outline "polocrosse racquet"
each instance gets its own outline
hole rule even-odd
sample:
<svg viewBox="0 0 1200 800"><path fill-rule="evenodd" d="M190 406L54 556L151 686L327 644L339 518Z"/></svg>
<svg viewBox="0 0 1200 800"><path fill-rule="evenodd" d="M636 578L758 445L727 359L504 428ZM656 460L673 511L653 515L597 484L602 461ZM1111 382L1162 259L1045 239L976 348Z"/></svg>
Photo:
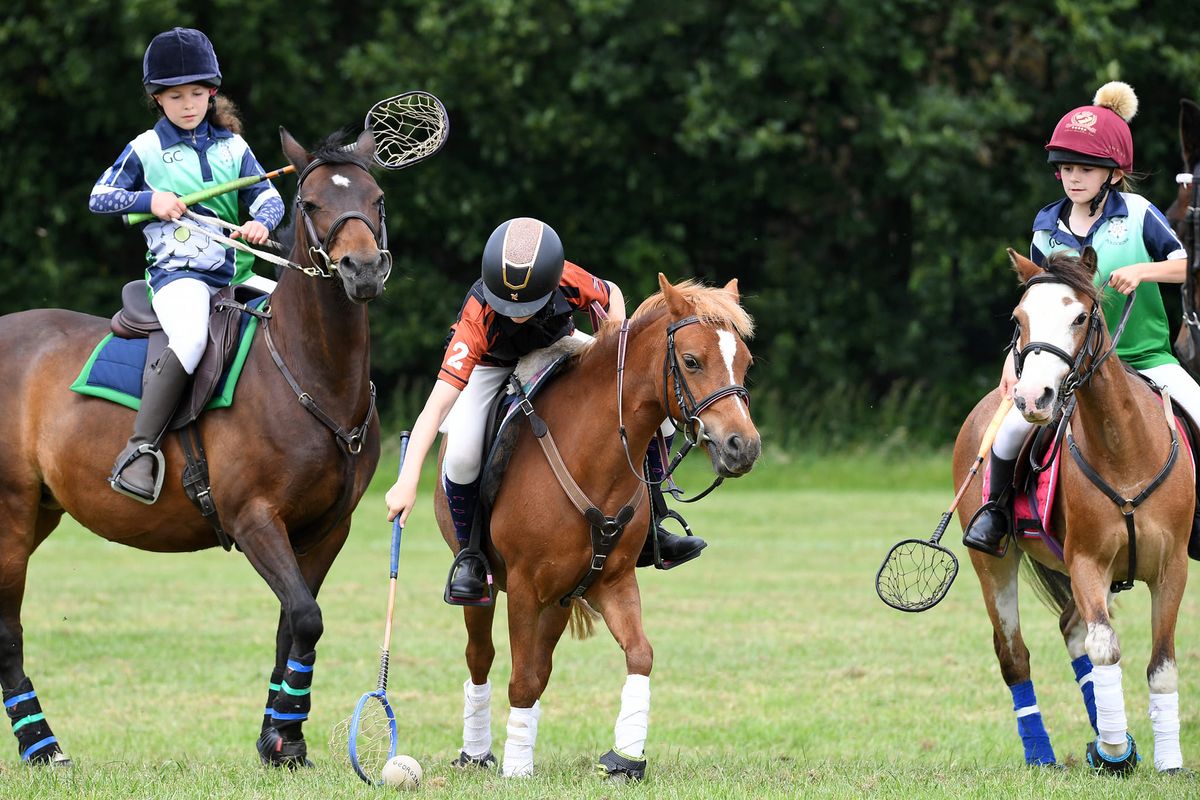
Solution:
<svg viewBox="0 0 1200 800"><path fill-rule="evenodd" d="M942 516L930 540L906 539L893 546L884 560L876 576L876 590L882 602L900 611L919 612L930 609L945 597L958 572L958 560L952 552L939 544L956 508L989 451L1000 426L1013 403L1012 398L1003 398L982 438L977 456L947 510Z"/></svg>
<svg viewBox="0 0 1200 800"><path fill-rule="evenodd" d="M367 112L363 127L371 129L375 139L374 161L380 166L389 170L403 169L431 157L445 144L449 133L449 119L444 106L436 96L422 91L411 91L379 101ZM188 206L295 171L293 166L289 165L262 175L236 179L183 196L179 198ZM156 219L151 213L131 213L122 217L128 226Z"/></svg>
<svg viewBox="0 0 1200 800"><path fill-rule="evenodd" d="M384 636L377 685L375 690L362 694L349 721L348 738L348 756L355 773L366 783L374 785L382 784L382 769L389 759L396 755L398 737L395 716L386 696L388 677L393 613L394 609L402 528L398 516L393 522L391 546L389 588ZM403 431L400 442L400 466L402 470L410 433Z"/></svg>

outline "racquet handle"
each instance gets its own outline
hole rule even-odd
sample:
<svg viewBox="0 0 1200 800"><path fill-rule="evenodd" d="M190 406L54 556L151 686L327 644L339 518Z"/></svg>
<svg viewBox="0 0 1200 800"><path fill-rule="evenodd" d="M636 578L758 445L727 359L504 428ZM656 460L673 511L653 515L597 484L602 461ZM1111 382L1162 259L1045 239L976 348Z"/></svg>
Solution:
<svg viewBox="0 0 1200 800"><path fill-rule="evenodd" d="M956 494L947 511L947 515L954 511L970 483L977 473L980 466L990 450L1005 417L1013 405L1013 400L1008 397L1002 399L988 427L984 432L977 455L968 473ZM945 524L939 526L944 530ZM942 522L948 522L948 518Z"/></svg>
<svg viewBox="0 0 1200 800"><path fill-rule="evenodd" d="M188 206L219 196L228 192L250 187L260 182L278 177L295 171L295 166L289 165L262 175L245 177L226 182L209 188L181 196L180 199ZM157 218L152 213L144 212L122 215L126 225L133 225L151 221Z"/></svg>

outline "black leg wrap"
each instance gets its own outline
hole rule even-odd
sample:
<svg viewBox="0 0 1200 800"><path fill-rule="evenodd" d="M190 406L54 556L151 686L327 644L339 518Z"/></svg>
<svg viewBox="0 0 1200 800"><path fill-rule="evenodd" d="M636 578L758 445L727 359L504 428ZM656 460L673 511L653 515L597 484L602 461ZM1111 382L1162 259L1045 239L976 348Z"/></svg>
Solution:
<svg viewBox="0 0 1200 800"><path fill-rule="evenodd" d="M460 751L458 758L451 762L451 766L465 769L475 767L473 768L489 769L497 766L497 759L490 750L482 756L471 756L465 753L465 751Z"/></svg>
<svg viewBox="0 0 1200 800"><path fill-rule="evenodd" d="M57 740L46 721L30 679L26 677L15 689L3 693L4 705L18 743L18 752L23 762L34 764L70 765L70 760L65 757Z"/></svg>
<svg viewBox="0 0 1200 800"><path fill-rule="evenodd" d="M600 757L597 769L606 778L617 781L640 781L644 779L647 762L644 758L639 760L632 759L611 749Z"/></svg>
<svg viewBox="0 0 1200 800"><path fill-rule="evenodd" d="M262 729L264 732L269 728L273 727L273 713L275 701L278 694L284 671L282 668L276 668L271 674L269 682L269 689L264 714Z"/></svg>
<svg viewBox="0 0 1200 800"><path fill-rule="evenodd" d="M296 658L289 658L273 700L270 725L264 728L258 740L257 747L261 760L266 764L296 768L302 766L312 766L312 762L307 759L307 750L302 731L303 722L307 719L311 704L310 694L315 656L315 651Z"/></svg>
<svg viewBox="0 0 1200 800"><path fill-rule="evenodd" d="M1093 740L1088 743L1086 751L1086 760L1088 765L1099 772L1121 776L1131 773L1136 767L1141 758L1137 751L1136 745L1131 735L1127 734L1127 750L1124 755L1114 758L1103 753L1098 747L1097 740Z"/></svg>

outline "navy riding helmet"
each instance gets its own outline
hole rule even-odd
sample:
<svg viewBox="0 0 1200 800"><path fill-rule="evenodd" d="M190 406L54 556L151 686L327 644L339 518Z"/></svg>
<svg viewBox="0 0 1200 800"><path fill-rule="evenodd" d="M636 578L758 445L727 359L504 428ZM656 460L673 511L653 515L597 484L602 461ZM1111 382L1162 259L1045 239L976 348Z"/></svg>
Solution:
<svg viewBox="0 0 1200 800"><path fill-rule="evenodd" d="M563 246L557 234L549 225L532 218L517 218L501 224L489 237L482 258L483 293L489 304L496 312L508 317L525 317L534 315L543 308L559 285L563 273L565 260Z"/></svg>
<svg viewBox="0 0 1200 800"><path fill-rule="evenodd" d="M171 87L194 83L220 87L222 77L214 49L208 37L197 29L176 27L154 37L146 49L143 61L143 83L147 92L152 95Z"/></svg>

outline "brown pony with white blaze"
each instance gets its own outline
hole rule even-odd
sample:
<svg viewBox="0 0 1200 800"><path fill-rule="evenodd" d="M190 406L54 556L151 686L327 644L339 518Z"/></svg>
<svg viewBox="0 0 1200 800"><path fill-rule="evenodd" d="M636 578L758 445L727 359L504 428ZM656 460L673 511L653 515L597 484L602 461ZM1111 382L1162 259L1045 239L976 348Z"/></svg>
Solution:
<svg viewBox="0 0 1200 800"><path fill-rule="evenodd" d="M391 259L382 247L383 194L368 169L374 144L369 130L348 150L331 141L311 154L281 129L283 151L299 173L291 259L305 270L285 270L270 300L270 316L250 348L233 407L206 412L199 420L211 476L212 496L226 531L280 601L273 672L257 750L264 763L293 766L308 764L301 726L308 716L315 650L324 628L316 595L350 528L351 516L373 473L379 456L379 429L370 382L367 302L382 293ZM179 478L184 460L178 437L169 435L161 442L168 478L157 501L149 506L109 490L105 478L131 427L134 412L117 404L75 393L68 389L95 346L110 330L109 320L58 309L38 309L0 317L0 444L0 682L22 759L30 763L69 764L43 713L40 700L24 670L21 610L29 558L66 513L102 538L152 552L191 552L216 546L215 531L186 497ZM341 438L300 403L264 340L267 331L294 380L343 432L355 430L353 443ZM202 714L183 687L175 714ZM329 261L316 265L312 254L321 246Z"/></svg>
<svg viewBox="0 0 1200 800"><path fill-rule="evenodd" d="M1179 174L1177 196L1165 214L1187 249L1188 270L1183 290L1183 323L1174 343L1175 352L1183 364L1195 375L1200 374L1200 105L1183 98L1180 113L1180 140L1184 171Z"/></svg>
<svg viewBox="0 0 1200 800"><path fill-rule="evenodd" d="M1009 255L1026 288L1014 314L1020 333L1014 351L1022 368L1012 397L1027 421L1043 426L1055 422L1060 409L1077 404L1062 449L1058 489L1051 522L1064 554L1061 561L1042 539L1019 538L1002 559L969 550L994 632L994 645L1003 678L1012 693L1028 764L1055 764L1055 757L1037 707L1030 674L1029 654L1021 634L1017 600L1018 568L1023 554L1029 557L1040 593L1060 612L1060 627L1098 740L1088 745L1087 760L1093 767L1121 772L1137 766L1136 747L1128 733L1121 683L1121 648L1110 622L1110 602L1121 581L1147 583L1152 597L1152 651L1147 670L1155 738L1155 766L1162 771L1180 770L1178 685L1173 632L1188 573L1187 545L1194 503L1192 468L1185 455L1174 461L1177 437L1156 394L1113 355L1094 284L1096 254L1088 247L1080 257L1060 253L1047 258L1045 271L1010 249ZM954 448L955 483L963 480L979 448L981 436L1001 400L998 389L981 399L962 427ZM958 510L964 530L983 499L980 492L968 492ZM1114 493L1132 501L1120 505L1084 470L1083 463Z"/></svg>
<svg viewBox="0 0 1200 800"><path fill-rule="evenodd" d="M627 502L637 509L582 602L561 603L587 572L593 557L588 524L566 495L527 424L523 425L493 507L489 553L498 587L507 591L512 670L508 693L510 708L502 771L507 776L532 774L540 699L550 678L553 651L569 620L576 635L590 634L592 615L598 612L625 653L627 673L613 749L600 758L606 774L619 780L643 777L653 650L645 635L635 565L649 526L649 504L627 455L644 453L664 418L687 419L692 410L680 408L674 374L685 383L684 394L698 399L741 384L752 358L743 340L753 335L753 321L739 304L736 279L719 289L686 283L674 287L660 274L661 292L647 299L629 320L622 393L619 397L618 365L623 337L614 323L605 323L596 340L579 352L573 365L537 396L536 407L557 442L569 474L603 514L612 516ZM489 674L495 655L492 633L494 606L463 608L468 637L466 656L470 677L464 686L464 747L456 764L487 766L495 761L491 751ZM760 452L760 439L742 392L725 395L702 410L702 443L718 476L735 477L750 471ZM434 505L443 536L453 551L459 548L440 484ZM620 402L628 438L628 451L617 434ZM673 336L677 373L669 369L668 336Z"/></svg>

